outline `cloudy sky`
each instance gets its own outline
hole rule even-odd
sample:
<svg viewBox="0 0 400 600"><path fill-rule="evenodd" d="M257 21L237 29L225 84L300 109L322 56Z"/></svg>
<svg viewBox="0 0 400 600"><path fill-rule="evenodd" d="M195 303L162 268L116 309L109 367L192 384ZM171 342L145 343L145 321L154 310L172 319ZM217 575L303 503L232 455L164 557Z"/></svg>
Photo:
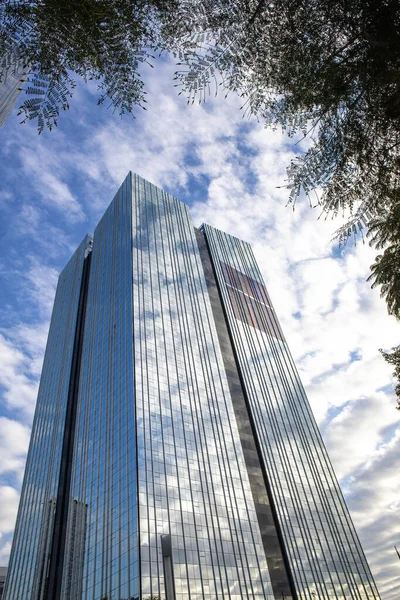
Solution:
<svg viewBox="0 0 400 600"><path fill-rule="evenodd" d="M375 253L361 242L341 249L329 240L342 222L320 219L318 209L311 210L305 200L293 209L286 207L288 192L284 188L286 165L302 149L279 132L266 131L258 121L242 119L239 99L234 96L210 98L205 105L187 106L184 97L178 97L172 81L173 65L162 63L147 76L148 111L136 110L136 119L114 115L105 107L96 107L96 88L78 88L69 112L61 115L58 130L37 136L35 124L19 125L15 111L0 131L0 494L0 565L7 565L57 275L86 232L91 232L129 170L133 170L190 205L195 225L207 222L251 243L306 389L383 600L397 600L400 596L400 563L393 546L400 546L400 426L392 384L391 369L378 354L378 347L390 348L400 342L400 327L387 312L378 290L371 290L366 280Z"/></svg>

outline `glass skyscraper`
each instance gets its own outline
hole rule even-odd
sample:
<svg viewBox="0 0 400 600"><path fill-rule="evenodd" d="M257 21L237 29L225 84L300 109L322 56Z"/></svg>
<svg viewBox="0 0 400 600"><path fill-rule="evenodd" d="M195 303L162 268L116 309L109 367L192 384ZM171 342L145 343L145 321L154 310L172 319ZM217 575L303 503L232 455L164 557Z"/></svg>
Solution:
<svg viewBox="0 0 400 600"><path fill-rule="evenodd" d="M20 67L19 69L17 66L14 73L12 65L7 68L3 65L1 66L0 81L0 126L2 126L14 108L18 97L29 75L27 68ZM6 60L3 61L5 64Z"/></svg>
<svg viewBox="0 0 400 600"><path fill-rule="evenodd" d="M134 174L129 174L91 237L86 237L61 273L54 306L5 591L6 600L291 600L379 600L379 596L273 307L249 245L208 225L195 230L186 205Z"/></svg>

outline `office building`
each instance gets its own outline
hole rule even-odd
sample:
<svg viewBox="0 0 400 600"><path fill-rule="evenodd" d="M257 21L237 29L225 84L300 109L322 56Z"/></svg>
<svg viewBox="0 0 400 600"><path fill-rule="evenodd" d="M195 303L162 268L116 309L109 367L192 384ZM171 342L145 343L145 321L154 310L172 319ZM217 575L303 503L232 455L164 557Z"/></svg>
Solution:
<svg viewBox="0 0 400 600"><path fill-rule="evenodd" d="M4 66L0 67L1 71L0 82L0 127L2 126L14 108L18 97L27 79L29 74L27 69L22 67L17 67L14 72L14 69L12 65L7 67Z"/></svg>
<svg viewBox="0 0 400 600"><path fill-rule="evenodd" d="M186 205L136 175L129 174L92 235L85 238L60 275L53 311L5 593L6 600L146 600L150 598L166 600L379 600L379 596L264 282L249 245L208 225L195 230Z"/></svg>
<svg viewBox="0 0 400 600"><path fill-rule="evenodd" d="M3 593L5 578L6 577L7 569L6 567L0 567L0 600L1 600Z"/></svg>

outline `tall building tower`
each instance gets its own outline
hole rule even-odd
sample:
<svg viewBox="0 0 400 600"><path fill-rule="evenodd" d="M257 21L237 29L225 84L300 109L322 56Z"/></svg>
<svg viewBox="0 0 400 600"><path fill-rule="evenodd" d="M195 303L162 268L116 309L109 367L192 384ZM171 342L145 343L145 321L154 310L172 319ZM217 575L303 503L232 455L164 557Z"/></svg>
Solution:
<svg viewBox="0 0 400 600"><path fill-rule="evenodd" d="M7 571L7 568L5 567L0 567L0 600L1 600L3 592L5 579Z"/></svg>
<svg viewBox="0 0 400 600"><path fill-rule="evenodd" d="M0 66L0 127L2 126L14 108L18 97L28 77L29 73L28 69L23 67L16 67L14 72L13 66L6 67L4 64L7 60L3 60Z"/></svg>
<svg viewBox="0 0 400 600"><path fill-rule="evenodd" d="M85 238L59 277L5 593L6 600L217 600L379 600L379 596L273 307L249 245L208 225L194 229L186 205L136 175L129 174L91 237Z"/></svg>

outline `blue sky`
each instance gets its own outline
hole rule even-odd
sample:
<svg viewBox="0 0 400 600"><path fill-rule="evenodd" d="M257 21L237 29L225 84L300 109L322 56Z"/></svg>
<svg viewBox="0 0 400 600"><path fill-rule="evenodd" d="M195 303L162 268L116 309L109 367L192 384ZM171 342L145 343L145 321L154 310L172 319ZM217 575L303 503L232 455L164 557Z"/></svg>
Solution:
<svg viewBox="0 0 400 600"><path fill-rule="evenodd" d="M0 565L7 564L57 275L87 231L91 232L129 170L133 170L190 205L195 224L207 222L251 243L290 346L351 511L357 529L383 600L396 600L400 595L400 564L392 546L400 544L400 485L399 481L400 429L392 386L391 369L378 354L378 347L390 348L400 342L400 326L386 312L385 304L365 280L375 254L365 243L339 248L329 240L342 221L318 219L319 211L310 209L306 201L298 203L295 211L286 206L288 192L284 188L286 165L301 149L279 132L266 131L258 121L243 119L236 96L210 98L206 104L189 106L172 85L173 65L165 61L147 74L148 110L136 109L136 118L120 118L105 107L96 107L96 87L79 86L72 101L70 111L61 115L57 130L37 136L35 123L20 125L15 111L0 131L0 498Z"/></svg>

